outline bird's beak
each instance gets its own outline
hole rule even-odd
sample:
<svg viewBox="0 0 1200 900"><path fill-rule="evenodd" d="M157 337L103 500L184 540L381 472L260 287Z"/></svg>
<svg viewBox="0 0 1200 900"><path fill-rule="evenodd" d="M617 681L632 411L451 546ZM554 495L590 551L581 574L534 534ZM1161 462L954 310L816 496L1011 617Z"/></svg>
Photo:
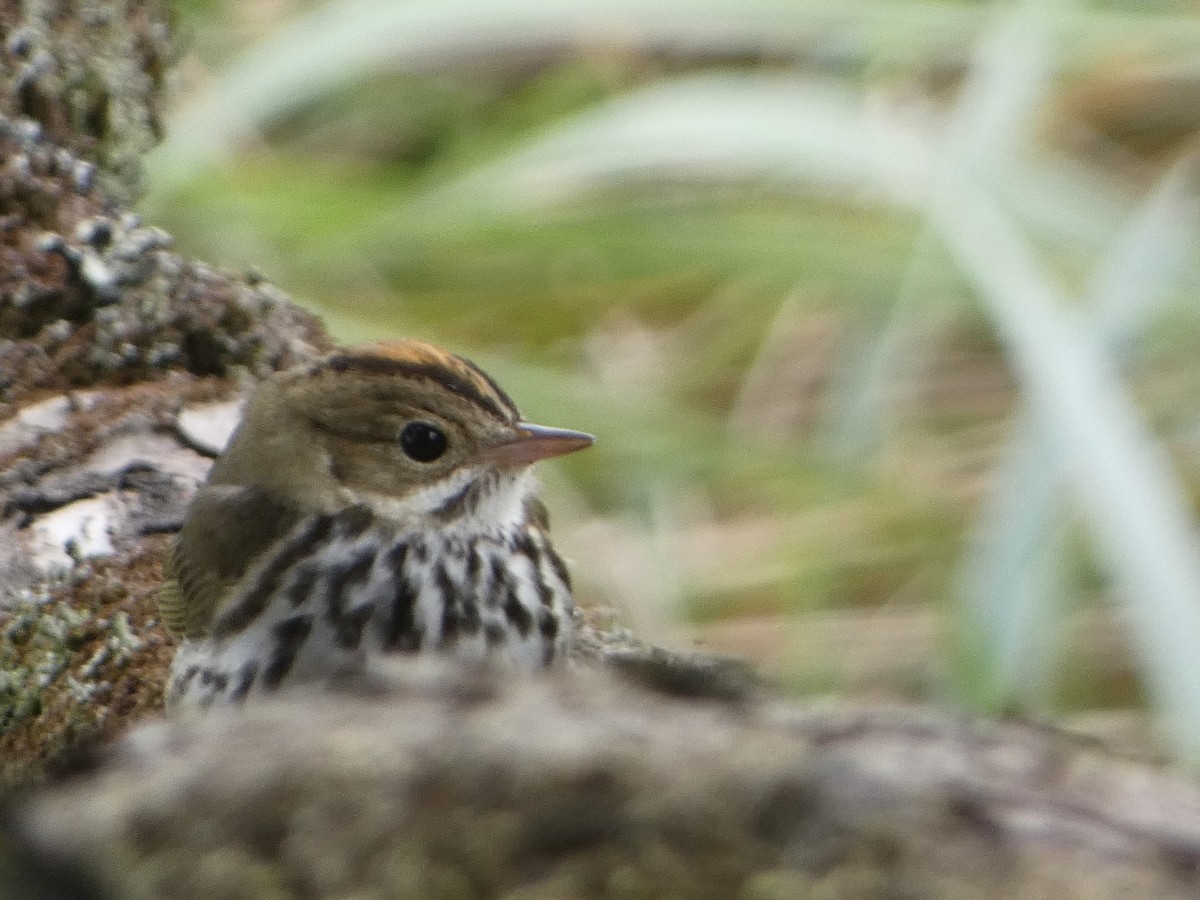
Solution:
<svg viewBox="0 0 1200 900"><path fill-rule="evenodd" d="M594 436L582 432L549 427L523 422L516 424L516 433L514 437L485 451L484 456L487 461L502 468L529 465L537 461L570 453L587 448L594 443Z"/></svg>

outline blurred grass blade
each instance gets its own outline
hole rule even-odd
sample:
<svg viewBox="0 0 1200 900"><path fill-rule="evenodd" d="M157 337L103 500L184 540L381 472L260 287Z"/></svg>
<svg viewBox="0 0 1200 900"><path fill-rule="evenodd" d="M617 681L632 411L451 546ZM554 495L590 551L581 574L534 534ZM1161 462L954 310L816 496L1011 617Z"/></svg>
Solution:
<svg viewBox="0 0 1200 900"><path fill-rule="evenodd" d="M1200 149L1192 148L1165 175L1130 221L1118 244L1101 262L1090 284L1087 297L1096 314L1097 340L1112 351L1122 350L1144 325L1154 312L1160 309L1184 269L1194 260L1200 241L1200 207L1196 199L1200 186Z"/></svg>
<svg viewBox="0 0 1200 900"><path fill-rule="evenodd" d="M1014 438L1006 450L992 491L982 510L960 580L959 595L968 629L979 632L979 641L971 641L972 666L981 671L979 699L992 708L1045 696L1045 685L1038 683L1038 676L1053 674L1055 618L1063 602L1046 580L1053 574L1046 565L1044 547L1054 541L1061 464L1052 440L1029 410L1022 410L1017 419ZM1118 244L1100 265L1088 293L1094 320L1091 336L1103 354L1117 360L1161 305L1184 269L1199 237L1195 196L1197 158L1191 153L1173 167L1130 220Z"/></svg>
<svg viewBox="0 0 1200 900"><path fill-rule="evenodd" d="M1032 429L1004 462L995 481L1001 488L992 495L993 506L983 511L973 547L967 552L956 611L965 640L958 652L974 674L959 681L974 703L999 710L1022 690L1026 699L1045 698L1048 677L1056 670L1053 652L1058 609L1046 591L1051 561L1045 511L1033 499L1049 495L1054 477L1052 448L1040 441ZM1005 13L1005 18L977 47L970 71L956 99L944 153L976 177L998 182L997 171L1019 169L1015 161L1031 154L1028 132L1047 96L1055 66L1053 49L1048 40L1044 4L1027 2Z"/></svg>
<svg viewBox="0 0 1200 900"><path fill-rule="evenodd" d="M1002 7L1001 18L980 42L974 53L969 73L958 93L950 118L945 150L973 172L1009 166L1014 159L1028 154L1030 129L1034 120L1033 113L1045 101L1056 64L1048 32L1047 3L1027 0L1011 9Z"/></svg>
<svg viewBox="0 0 1200 900"><path fill-rule="evenodd" d="M1046 38L1043 5L1026 3L1013 12L1005 11L1003 20L980 45L970 73L951 113L941 150L991 181L999 169L1028 150L1026 133L1035 111L1044 100L1053 70ZM918 235L888 319L850 367L831 428L831 443L840 452L862 460L884 442L899 409L889 399L891 385L904 382L903 371L915 368L911 356L922 352L923 342L916 339L919 309L944 271L937 256L938 245L927 223Z"/></svg>
<svg viewBox="0 0 1200 900"><path fill-rule="evenodd" d="M1052 539L1058 514L1055 508L1061 466L1053 443L1028 408L1017 415L1014 440L1007 448L991 494L985 503L962 571L960 596L969 628L978 629L983 640L972 644L976 664L984 673L981 698L988 707L1045 696L1045 689L1030 673L1050 673L1056 613L1063 603L1045 581L1050 576L1043 549ZM1195 193L1196 157L1190 154L1172 168L1132 217L1120 241L1100 266L1087 293L1094 320L1092 338L1111 359L1119 359L1174 285L1200 235L1196 226Z"/></svg>
<svg viewBox="0 0 1200 900"><path fill-rule="evenodd" d="M935 253L940 246L930 228L923 227L915 240L895 297L883 321L857 340L838 376L839 382L825 427L825 441L836 455L863 463L879 449L899 420L903 408L894 402L893 388L909 382L908 375L920 368L918 357L925 351L921 333L923 302L936 292L933 285L944 277L944 268Z"/></svg>
<svg viewBox="0 0 1200 900"><path fill-rule="evenodd" d="M1015 702L1024 708L1046 700L1050 681L1058 672L1054 651L1063 601L1050 587L1067 588L1050 580L1053 565L1062 561L1048 559L1047 547L1062 544L1050 531L1057 521L1052 504L1058 482L1057 455L1047 436L1036 429L1037 420L1024 419L1017 439L1007 448L995 476L995 485L980 512L959 577L956 597L964 641L965 665L973 674L962 683L973 703L994 712L1009 709Z"/></svg>
<svg viewBox="0 0 1200 900"><path fill-rule="evenodd" d="M833 195L869 191L910 207L923 195L930 164L928 145L910 134L875 123L867 116L861 94L837 82L797 76L758 76L716 72L665 80L594 108L547 132L501 161L484 168L425 198L425 206L440 207L446 204L487 204L512 211L559 203L610 184L640 179L734 182L767 178L804 191L825 191Z"/></svg>
<svg viewBox="0 0 1200 900"><path fill-rule="evenodd" d="M1024 238L984 192L961 172L948 165L930 205L930 218L966 275L976 284L985 306L1003 338L1030 405L1053 440L1071 475L1106 563L1129 603L1141 662L1164 725L1179 748L1193 760L1200 759L1200 549L1182 487L1175 478L1168 459L1140 419L1133 404L1095 340L1088 339L1077 316L1070 314L1068 300L1038 263Z"/></svg>
<svg viewBox="0 0 1200 900"><path fill-rule="evenodd" d="M453 221L484 215L523 216L613 186L641 180L674 183L683 180L730 184L762 182L802 195L888 203L905 211L921 209L935 168L938 134L919 118L894 112L881 116L862 92L839 81L796 75L771 75L724 72L667 79L597 105L544 132L504 158L407 201L386 218L424 222ZM1126 197L1104 185L1082 183L1078 172L1056 160L1028 159L1023 178L1036 181L1040 193L1035 203L1021 200L1013 185L997 184L997 191L1025 216L1026 206L1040 237L1091 250L1112 231L1109 225L1129 206Z"/></svg>
<svg viewBox="0 0 1200 900"><path fill-rule="evenodd" d="M196 170L266 124L383 65L414 72L453 69L479 59L511 59L514 55L556 52L591 42L654 49L729 54L796 53L819 42L820 29L837 28L863 42L904 47L902 35L969 33L978 14L969 4L919 3L858 3L801 2L782 4L760 0L613 0L600 6L588 0L439 0L435 2L403 2L399 0L338 0L317 7L236 60L203 95L171 123L169 142L155 154L157 176L164 182Z"/></svg>
<svg viewBox="0 0 1200 900"><path fill-rule="evenodd" d="M168 140L151 158L155 180L164 186L201 169L273 121L382 66L413 72L444 71L482 60L561 51L590 44L703 55L825 57L862 67L882 59L894 64L904 61L949 69L963 61L959 55L992 14L986 5L925 0L859 0L853 3L812 0L611 0L603 4L582 0L336 0L318 5L234 61L204 92L171 121ZM1195 17L1068 9L1049 12L1056 40L1073 55L1125 48L1135 38L1145 53L1152 47L1194 46L1200 39L1200 22Z"/></svg>

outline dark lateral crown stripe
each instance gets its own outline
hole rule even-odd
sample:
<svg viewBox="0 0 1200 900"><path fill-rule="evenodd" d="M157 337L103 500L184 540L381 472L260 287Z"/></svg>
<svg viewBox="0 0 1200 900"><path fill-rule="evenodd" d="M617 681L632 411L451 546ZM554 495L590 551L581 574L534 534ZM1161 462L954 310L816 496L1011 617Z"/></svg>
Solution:
<svg viewBox="0 0 1200 900"><path fill-rule="evenodd" d="M488 375L466 359L448 354L446 365L377 356L339 354L326 360L323 366L338 373L353 369L373 373L431 380L453 393L485 409L502 421L509 422L519 418L519 413L513 401ZM463 372L457 372L454 368L461 368Z"/></svg>

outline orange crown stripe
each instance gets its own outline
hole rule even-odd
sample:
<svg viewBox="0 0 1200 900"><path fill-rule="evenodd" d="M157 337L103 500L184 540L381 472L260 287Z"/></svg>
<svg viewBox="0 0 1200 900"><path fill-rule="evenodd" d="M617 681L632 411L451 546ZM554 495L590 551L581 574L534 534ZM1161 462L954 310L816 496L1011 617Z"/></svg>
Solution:
<svg viewBox="0 0 1200 900"><path fill-rule="evenodd" d="M519 418L519 413L514 403L495 381L472 362L435 345L413 339L403 339L354 347L328 358L325 364L339 370L349 367L381 370L388 369L413 377L430 378L451 391L479 403L501 419L512 420Z"/></svg>

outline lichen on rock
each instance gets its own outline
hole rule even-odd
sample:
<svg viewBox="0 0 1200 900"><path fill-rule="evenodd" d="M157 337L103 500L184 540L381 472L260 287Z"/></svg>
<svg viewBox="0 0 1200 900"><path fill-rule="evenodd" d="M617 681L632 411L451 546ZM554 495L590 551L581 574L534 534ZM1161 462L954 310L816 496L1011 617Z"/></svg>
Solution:
<svg viewBox="0 0 1200 900"><path fill-rule="evenodd" d="M81 566L65 578L9 600L10 606L0 613L0 758L0 791L32 783L100 739L121 733L127 725L161 706L161 692L157 683L173 649L166 634L154 621L157 555L161 550L161 539L139 550Z"/></svg>
<svg viewBox="0 0 1200 900"><path fill-rule="evenodd" d="M12 415L21 404L45 391L158 378L173 370L202 375L226 375L239 369L257 376L302 359L330 344L316 318L294 306L283 292L255 277L238 277L172 253L168 234L141 222L94 183L79 178L86 163L48 140L41 126L31 120L0 120L0 223L0 415Z"/></svg>
<svg viewBox="0 0 1200 900"><path fill-rule="evenodd" d="M0 7L0 417L0 720L0 786L42 778L48 765L154 711L172 645L157 623L154 595L161 580L159 555L192 493L207 471L213 453L190 444L177 419L186 406L236 402L251 380L313 356L331 344L320 322L259 277L235 275L175 254L168 234L144 223L127 206L140 188L141 156L159 139L167 66L174 53L168 6L153 0L86 0L68 4L33 1Z"/></svg>
<svg viewBox="0 0 1200 900"><path fill-rule="evenodd" d="M125 204L134 199L140 190L143 155L161 139L168 69L177 54L169 6L154 0L78 0L68 3L38 0L0 5L0 114L11 120L27 119L37 123L45 138L78 161L72 175L80 186L98 180L106 194Z"/></svg>

